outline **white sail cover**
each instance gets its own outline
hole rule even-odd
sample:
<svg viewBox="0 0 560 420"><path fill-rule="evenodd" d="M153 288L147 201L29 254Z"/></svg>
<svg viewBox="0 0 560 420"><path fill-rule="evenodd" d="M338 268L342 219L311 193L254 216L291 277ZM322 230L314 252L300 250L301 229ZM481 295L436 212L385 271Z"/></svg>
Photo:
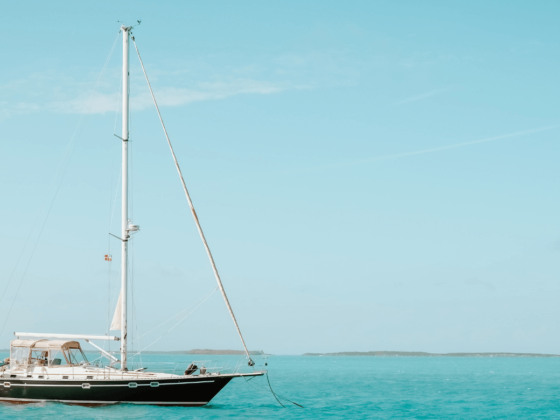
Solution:
<svg viewBox="0 0 560 420"><path fill-rule="evenodd" d="M121 325L122 303L122 290L121 290L114 314L114 315L110 328L110 330L121 330Z"/></svg>

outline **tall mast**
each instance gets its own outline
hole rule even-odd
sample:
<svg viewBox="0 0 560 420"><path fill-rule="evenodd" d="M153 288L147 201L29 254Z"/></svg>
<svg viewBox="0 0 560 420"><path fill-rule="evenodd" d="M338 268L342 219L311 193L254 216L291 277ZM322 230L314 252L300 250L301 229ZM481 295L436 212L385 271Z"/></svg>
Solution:
<svg viewBox="0 0 560 420"><path fill-rule="evenodd" d="M128 141L129 131L128 127L129 117L129 40L131 27L125 27L124 24L121 28L123 35L123 81L122 85L123 89L122 94L122 165L122 237L121 278L122 307L121 308L121 371L127 371L127 261L127 249L129 236L128 219Z"/></svg>

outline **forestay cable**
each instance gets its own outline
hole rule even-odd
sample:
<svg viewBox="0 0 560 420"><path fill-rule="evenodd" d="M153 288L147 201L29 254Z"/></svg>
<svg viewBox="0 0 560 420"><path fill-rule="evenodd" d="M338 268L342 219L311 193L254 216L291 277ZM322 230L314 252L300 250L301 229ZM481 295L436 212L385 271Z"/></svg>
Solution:
<svg viewBox="0 0 560 420"><path fill-rule="evenodd" d="M191 199L175 154L171 143L158 106L146 72L138 49L135 41L135 37L133 35L132 39L145 77L159 118L171 152L178 173L194 220L210 261L219 288L236 328L246 353L249 366L254 366L254 362L251 358L238 324L225 292L224 288L211 252L207 243Z"/></svg>
<svg viewBox="0 0 560 420"><path fill-rule="evenodd" d="M76 141L79 137L85 124L82 123L91 110L91 108L95 99L94 95L97 90L100 81L107 67L117 42L118 38L118 33L117 35L89 97L89 105L83 110L58 167L48 188L48 192L55 185L55 181L60 177L52 198L49 205L49 196L47 195L32 226L31 230L22 249L15 266L2 295L0 298L0 302L3 300L9 285L26 248L28 243L44 209L48 209L37 237L33 246L22 276L17 287L16 292L3 323L0 333L1 337L9 318L15 302L16 301L39 242L53 206L63 181L76 145Z"/></svg>

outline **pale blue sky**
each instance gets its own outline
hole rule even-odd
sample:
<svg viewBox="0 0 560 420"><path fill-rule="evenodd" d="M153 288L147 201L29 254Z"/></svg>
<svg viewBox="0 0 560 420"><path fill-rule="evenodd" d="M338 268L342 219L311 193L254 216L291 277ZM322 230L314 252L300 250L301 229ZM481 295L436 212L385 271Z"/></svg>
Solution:
<svg viewBox="0 0 560 420"><path fill-rule="evenodd" d="M0 296L30 231L31 239L0 306L0 321L5 320L47 212L39 213L38 224L31 230L42 203L50 203L61 176L49 187L83 111L89 109L59 191L1 338L0 348L7 347L13 331L105 333L114 302L108 303L108 237L111 202L118 179L119 141L113 137L120 78L120 37L90 109L87 100L116 38L120 21L143 20L135 35L198 212L249 348L280 354L353 350L560 352L559 111L559 3L551 1L416 1L150 2L99 1L93 2L21 2L4 5L0 23L0 193L3 198L0 208ZM135 335L142 335L213 290L215 283L179 183L135 54L131 51L132 77L133 217L141 227L134 244ZM150 349L241 348L220 296L216 294ZM111 298L117 297L118 244L111 242L114 257ZM157 332L142 338L140 348L158 338ZM110 231L119 232L116 215Z"/></svg>

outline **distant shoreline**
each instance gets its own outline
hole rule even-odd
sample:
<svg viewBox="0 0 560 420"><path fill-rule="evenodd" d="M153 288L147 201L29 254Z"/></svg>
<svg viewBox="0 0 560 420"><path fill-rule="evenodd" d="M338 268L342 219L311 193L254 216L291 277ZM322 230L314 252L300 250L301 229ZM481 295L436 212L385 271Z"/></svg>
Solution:
<svg viewBox="0 0 560 420"><path fill-rule="evenodd" d="M388 351L371 351L367 352L348 352L326 353L306 353L302 356L359 356L382 357L464 357L506 357L510 358L521 357L548 357L546 358L555 357L560 357L560 355L550 354L526 353L515 353L499 352L493 353L489 352L471 353L438 353L416 352Z"/></svg>
<svg viewBox="0 0 560 420"><path fill-rule="evenodd" d="M155 354L159 353L172 354L197 355L245 355L245 352L241 350L222 350L200 349L192 349L194 350L176 351L145 351L142 353L149 354ZM266 355L262 350L260 351L249 351L249 355L260 356Z"/></svg>
<svg viewBox="0 0 560 420"><path fill-rule="evenodd" d="M357 352L349 351L351 352L317 353L305 353L300 356L313 357L476 357L480 358L487 357L516 358L559 358L560 355L556 354L524 353L496 352L461 353L462 352L452 353L405 352L403 351L379 351ZM194 349L192 350L166 351L144 351L143 354L159 354L182 355L222 355L245 356L244 350L223 350L201 349ZM259 351L249 351L250 355L255 356L274 356L261 350ZM86 349L85 353L99 353L95 350ZM10 349L0 349L0 352L10 353ZM288 356L298 356L296 355L285 355Z"/></svg>

